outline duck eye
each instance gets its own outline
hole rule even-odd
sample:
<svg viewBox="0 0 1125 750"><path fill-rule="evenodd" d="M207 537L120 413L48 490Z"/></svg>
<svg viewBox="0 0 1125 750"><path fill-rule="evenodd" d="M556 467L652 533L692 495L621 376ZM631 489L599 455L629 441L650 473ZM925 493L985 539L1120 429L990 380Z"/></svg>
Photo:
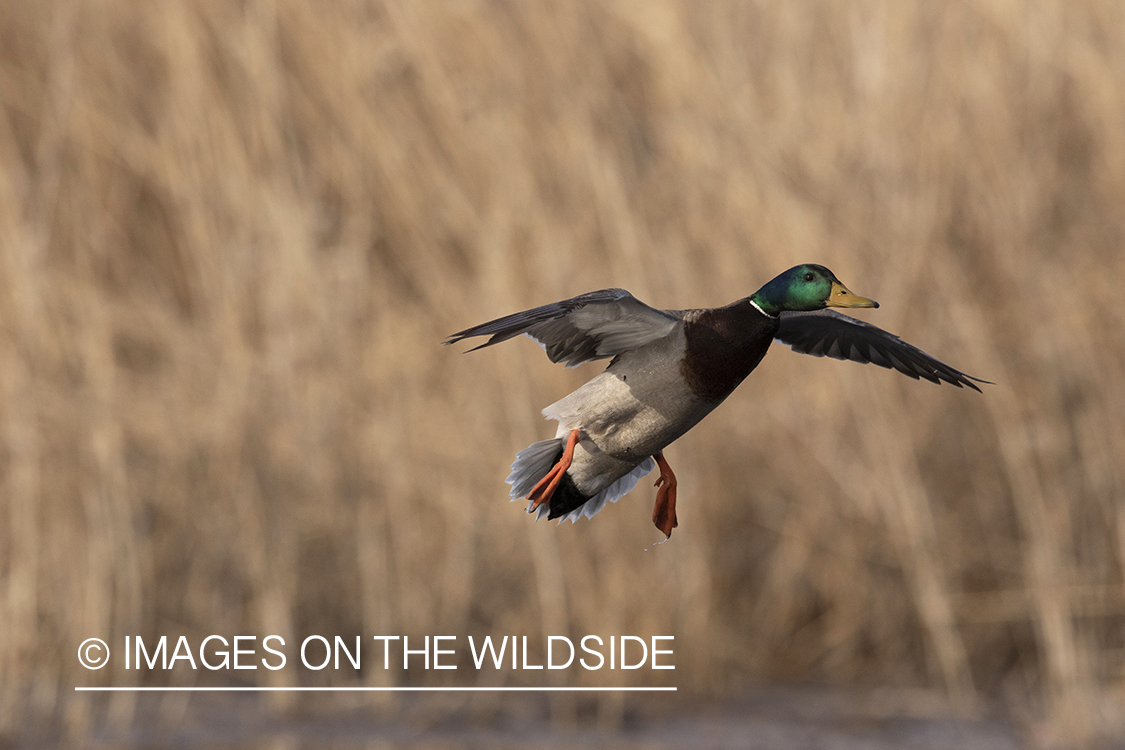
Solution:
<svg viewBox="0 0 1125 750"><path fill-rule="evenodd" d="M813 273L811 272L807 272L804 277L805 281L807 282L811 282L813 281L815 277Z"/></svg>

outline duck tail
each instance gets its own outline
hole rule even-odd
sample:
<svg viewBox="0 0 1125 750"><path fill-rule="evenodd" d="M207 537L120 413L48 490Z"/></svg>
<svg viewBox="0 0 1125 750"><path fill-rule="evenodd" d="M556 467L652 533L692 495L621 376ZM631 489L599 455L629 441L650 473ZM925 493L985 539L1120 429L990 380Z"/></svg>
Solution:
<svg viewBox="0 0 1125 750"><path fill-rule="evenodd" d="M534 443L518 453L511 467L512 471L505 481L512 486L509 495L513 501L526 497L532 490L560 460L565 448L565 438L560 437ZM564 474L561 481L549 501L536 507L537 518L555 518L571 511L585 503L589 498L581 494L568 475ZM533 510L529 501L528 513Z"/></svg>
<svg viewBox="0 0 1125 750"><path fill-rule="evenodd" d="M582 517L591 518L610 502L615 503L635 486L641 477L652 471L657 463L649 456L630 472L593 496L584 495L577 487L568 473L564 474L549 501L533 509L529 501L528 513L535 509L537 519L544 518L576 521ZM506 482L512 486L510 496L513 501L526 497L538 483L561 458L564 450L565 439L560 437L534 443L518 453Z"/></svg>
<svg viewBox="0 0 1125 750"><path fill-rule="evenodd" d="M561 437L534 443L518 453L514 462L511 466L511 472L505 481L512 486L509 495L513 501L527 496L535 486L550 470L563 454L565 440Z"/></svg>

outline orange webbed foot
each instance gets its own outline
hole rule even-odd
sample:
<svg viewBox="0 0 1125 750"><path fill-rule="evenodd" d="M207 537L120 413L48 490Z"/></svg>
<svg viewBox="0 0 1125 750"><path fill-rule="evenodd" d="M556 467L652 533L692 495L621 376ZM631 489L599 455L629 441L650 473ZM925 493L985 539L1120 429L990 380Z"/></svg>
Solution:
<svg viewBox="0 0 1125 750"><path fill-rule="evenodd" d="M568 438L563 454L558 462L551 469L532 489L526 498L532 503L529 512L533 511L550 500L561 481L562 477L570 467L573 457L574 450L579 440L579 430L572 430Z"/></svg>
<svg viewBox="0 0 1125 750"><path fill-rule="evenodd" d="M671 468L666 461L661 452L653 455L660 469L660 475L655 484L658 489L653 515L653 524L669 539L673 529L678 526L676 511L677 480Z"/></svg>

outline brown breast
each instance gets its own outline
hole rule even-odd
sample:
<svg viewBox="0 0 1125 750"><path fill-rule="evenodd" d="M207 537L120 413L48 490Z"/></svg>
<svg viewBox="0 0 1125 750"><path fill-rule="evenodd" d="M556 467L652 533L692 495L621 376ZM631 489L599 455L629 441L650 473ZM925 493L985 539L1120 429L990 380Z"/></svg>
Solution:
<svg viewBox="0 0 1125 750"><path fill-rule="evenodd" d="M745 299L721 308L692 311L685 318L686 352L680 364L680 371L691 390L701 398L716 401L724 400L758 364L767 351L778 328L778 319L761 313Z"/></svg>

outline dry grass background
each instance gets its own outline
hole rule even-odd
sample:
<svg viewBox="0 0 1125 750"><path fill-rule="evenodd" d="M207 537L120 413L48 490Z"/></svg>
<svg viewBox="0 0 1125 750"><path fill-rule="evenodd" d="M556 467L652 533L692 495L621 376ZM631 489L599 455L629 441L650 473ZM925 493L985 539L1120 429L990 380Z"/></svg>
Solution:
<svg viewBox="0 0 1125 750"><path fill-rule="evenodd" d="M72 658L83 637L282 633L525 634L676 634L676 685L706 699L777 680L938 688L964 708L994 696L1011 705L1035 742L1106 739L1125 731L1125 429L1125 307L1125 6L1098 2L809 3L571 2L65 2L0 4L0 737L48 719L77 737L93 725L138 722L129 696L101 708L72 694L72 684L132 682L120 663L88 674ZM775 351L722 408L668 451L681 479L681 529L661 548L649 521L653 491L645 484L590 523L538 526L507 500L503 479L515 451L554 432L537 412L598 370L562 371L526 340L467 356L438 344L445 334L491 317L600 287L623 286L657 307L713 306L745 296L782 269L801 261L822 262L883 309L863 315L966 371L997 382L982 395L913 381L883 370ZM603 672L569 676L585 685L651 678ZM418 673L363 673L362 682L418 682ZM429 684L479 679L464 671L424 675ZM624 705L609 697L597 709L610 718Z"/></svg>

